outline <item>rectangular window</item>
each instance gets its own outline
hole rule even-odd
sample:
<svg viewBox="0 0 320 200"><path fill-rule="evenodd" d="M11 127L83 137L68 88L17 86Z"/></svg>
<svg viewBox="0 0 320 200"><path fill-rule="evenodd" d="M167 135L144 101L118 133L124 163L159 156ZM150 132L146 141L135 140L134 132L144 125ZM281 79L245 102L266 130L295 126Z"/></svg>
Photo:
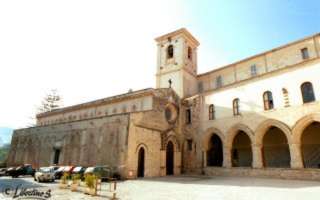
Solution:
<svg viewBox="0 0 320 200"><path fill-rule="evenodd" d="M188 47L188 59L192 60L192 51L191 47Z"/></svg>
<svg viewBox="0 0 320 200"><path fill-rule="evenodd" d="M222 77L221 76L217 76L216 79L216 88L218 88L222 87Z"/></svg>
<svg viewBox="0 0 320 200"><path fill-rule="evenodd" d="M188 151L192 151L192 140L190 139L188 139L187 142Z"/></svg>
<svg viewBox="0 0 320 200"><path fill-rule="evenodd" d="M191 124L191 109L186 109L186 124Z"/></svg>
<svg viewBox="0 0 320 200"><path fill-rule="evenodd" d="M215 108L213 104L210 104L209 107L209 120L214 120L215 118Z"/></svg>
<svg viewBox="0 0 320 200"><path fill-rule="evenodd" d="M54 157L53 164L59 164L59 159L61 150L59 149L55 149L54 152Z"/></svg>
<svg viewBox="0 0 320 200"><path fill-rule="evenodd" d="M203 92L203 82L199 82L198 85L198 92L201 93Z"/></svg>
<svg viewBox="0 0 320 200"><path fill-rule="evenodd" d="M255 64L250 67L251 75L252 77L257 75L257 66Z"/></svg>
<svg viewBox="0 0 320 200"><path fill-rule="evenodd" d="M302 50L301 48L301 53L303 60L308 59L309 59L309 55L308 48L303 48Z"/></svg>

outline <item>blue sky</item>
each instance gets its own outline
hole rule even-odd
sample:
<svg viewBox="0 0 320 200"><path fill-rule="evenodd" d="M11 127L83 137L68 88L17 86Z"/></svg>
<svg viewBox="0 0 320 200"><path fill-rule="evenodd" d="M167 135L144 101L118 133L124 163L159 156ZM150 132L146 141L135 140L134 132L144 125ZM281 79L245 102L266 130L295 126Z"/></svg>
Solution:
<svg viewBox="0 0 320 200"><path fill-rule="evenodd" d="M193 0L189 0L184 13L186 17L186 26L191 28L196 34L202 36L199 38L202 46L206 49L214 48L222 52L225 62L229 63L270 49L289 42L320 32L320 1L312 0L313 1L283 0L270 0L266 1L258 0L240 0L242 1L230 0L226 1L206 0L199 1ZM205 65L215 64L207 58L202 58L200 51L200 63L203 61ZM209 68L200 64L200 71L205 71Z"/></svg>
<svg viewBox="0 0 320 200"><path fill-rule="evenodd" d="M0 147L4 144L10 143L11 139L11 137L13 130L9 128L1 127L0 128Z"/></svg>
<svg viewBox="0 0 320 200"><path fill-rule="evenodd" d="M154 38L183 27L187 28L200 42L198 53L198 72L202 73L304 37L320 32L320 1L272 0L265 1L233 0L138 0L134 1L128 0L107 1L103 0L88 1L84 0L57 0L53 1L33 0L17 0L15 1L0 1L0 64L1 70L0 89L2 96L0 100L0 111L5 114L0 115L0 127L22 128L35 122L31 118L35 116L36 110L45 94L52 89L57 89L61 95L66 106L124 93L131 89L136 90L155 86L156 62L156 45Z"/></svg>

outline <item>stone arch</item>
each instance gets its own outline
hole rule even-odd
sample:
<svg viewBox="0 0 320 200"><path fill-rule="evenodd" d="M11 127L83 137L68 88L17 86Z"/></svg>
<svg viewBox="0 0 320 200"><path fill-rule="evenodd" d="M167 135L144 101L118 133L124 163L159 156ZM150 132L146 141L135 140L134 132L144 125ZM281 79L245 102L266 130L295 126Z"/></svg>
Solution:
<svg viewBox="0 0 320 200"><path fill-rule="evenodd" d="M255 145L260 148L261 148L261 152L260 157L261 155L262 164L264 167L283 168L287 168L291 166L294 161L294 153L290 147L292 143L292 137L290 128L284 123L277 120L272 119L268 119L261 123L256 130Z"/></svg>
<svg viewBox="0 0 320 200"><path fill-rule="evenodd" d="M175 164L174 160L175 156L174 157L175 152L175 148L176 149L174 144L172 140L168 140L166 147L166 174L169 175L173 175L174 173Z"/></svg>
<svg viewBox="0 0 320 200"><path fill-rule="evenodd" d="M254 141L254 132L247 126L243 124L237 124L233 126L227 131L226 143L224 144L229 147L231 147L234 139L236 135L237 135L239 131L242 131L246 133L250 139L252 144Z"/></svg>
<svg viewBox="0 0 320 200"><path fill-rule="evenodd" d="M296 122L292 129L292 143L296 144L300 144L301 142L301 137L304 130L307 127L312 123L315 122L319 122L320 124L320 113L312 113L314 114L310 114L303 117Z"/></svg>
<svg viewBox="0 0 320 200"><path fill-rule="evenodd" d="M230 157L228 160L232 161L231 162L232 167L251 167L253 164L253 150L252 148L254 140L254 134L252 130L247 126L243 124L236 124L229 129L227 133L226 144L226 148L228 148L230 152L231 153L226 155Z"/></svg>
<svg viewBox="0 0 320 200"><path fill-rule="evenodd" d="M314 113L305 116L298 120L293 127L293 143L294 149L297 159L297 167L300 168L320 168L320 140L319 136L320 124L320 113Z"/></svg>
<svg viewBox="0 0 320 200"><path fill-rule="evenodd" d="M139 144L138 144L136 148L135 153L138 153L139 150L142 146L145 150L145 153L149 152L148 151L148 147L145 143L141 143Z"/></svg>
<svg viewBox="0 0 320 200"><path fill-rule="evenodd" d="M145 168L146 148L142 145L141 144L137 153L136 151L137 157L137 177L144 177L145 175Z"/></svg>
<svg viewBox="0 0 320 200"><path fill-rule="evenodd" d="M169 133L167 137L166 138L165 145L165 149L170 141L174 144L175 150L176 151L180 151L180 143L177 138L173 133Z"/></svg>
<svg viewBox="0 0 320 200"><path fill-rule="evenodd" d="M292 143L291 129L286 124L280 121L273 119L268 119L264 121L256 128L255 133L255 137L254 144L258 145L258 146L262 145L263 141L263 138L265 134L271 127L275 127L280 129L286 136L289 145L290 144Z"/></svg>
<svg viewBox="0 0 320 200"><path fill-rule="evenodd" d="M164 163L166 163L166 170L165 174L170 175L176 175L181 173L181 149L180 142L176 136L175 132L171 131L170 131L166 133L166 135L165 139L163 143L164 146L163 149L165 157ZM170 169L169 171L167 170Z"/></svg>
<svg viewBox="0 0 320 200"><path fill-rule="evenodd" d="M223 144L223 142L220 136L214 133L213 133L210 138L208 146L209 146L207 151L206 152L206 158L207 156L206 162L207 166L209 166L222 167L224 164L226 156L225 157L226 153L226 149ZM227 150L229 153L230 151L230 149Z"/></svg>
<svg viewBox="0 0 320 200"><path fill-rule="evenodd" d="M209 147L210 140L213 135L215 134L219 136L222 141L223 144L225 144L225 137L223 133L219 129L212 127L210 128L208 128L205 132L202 142L202 147L204 151L208 151Z"/></svg>

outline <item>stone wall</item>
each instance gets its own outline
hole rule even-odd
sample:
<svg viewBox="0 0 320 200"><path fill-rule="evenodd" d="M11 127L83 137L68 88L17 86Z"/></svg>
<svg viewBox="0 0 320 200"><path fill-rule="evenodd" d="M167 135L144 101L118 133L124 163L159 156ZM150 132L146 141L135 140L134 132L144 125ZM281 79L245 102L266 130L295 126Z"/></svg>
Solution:
<svg viewBox="0 0 320 200"><path fill-rule="evenodd" d="M55 148L61 151L58 165L79 165L83 166L106 165L114 167L121 167L120 171L123 173L127 156L129 120L129 115L125 114L111 117L105 117L60 124L15 130L12 140L12 146L8 160L8 166L12 166L27 163L29 163L36 167L53 165L54 153Z"/></svg>
<svg viewBox="0 0 320 200"><path fill-rule="evenodd" d="M204 170L205 174L209 176L236 176L251 177L272 178L283 179L304 180L309 180L320 181L320 170L318 169L279 169L275 168L271 169L263 169L241 168L229 168L206 167Z"/></svg>
<svg viewBox="0 0 320 200"><path fill-rule="evenodd" d="M182 159L182 169L184 173L200 173L202 166L202 162L201 139L201 117L203 102L203 98L200 96L196 96L183 100L181 106L180 123L181 127ZM186 110L191 108L191 123L189 124L186 123Z"/></svg>
<svg viewBox="0 0 320 200"><path fill-rule="evenodd" d="M265 74L299 64L303 64L309 60L319 59L320 49L319 47L320 43L320 35L315 35L289 44L281 47L276 48L261 54L253 56L235 63L225 66L213 71L198 75L198 81L201 82L205 91L211 91L217 89L215 82L215 77L221 76L223 81L222 82L223 86L233 85L237 83L245 80L249 80L253 78L258 77ZM304 59L303 60L301 50L307 47L309 58ZM256 73L252 73L251 67L255 65Z"/></svg>

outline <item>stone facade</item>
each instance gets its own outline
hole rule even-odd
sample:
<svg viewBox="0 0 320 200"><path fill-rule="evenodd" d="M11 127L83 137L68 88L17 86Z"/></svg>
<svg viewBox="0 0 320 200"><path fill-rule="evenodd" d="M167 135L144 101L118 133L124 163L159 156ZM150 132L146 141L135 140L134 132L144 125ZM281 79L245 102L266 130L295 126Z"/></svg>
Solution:
<svg viewBox="0 0 320 200"><path fill-rule="evenodd" d="M193 174L254 176L320 180L320 102L319 82L320 66L320 35L315 35L263 53L203 74L197 74L197 49L199 42L185 29L181 29L157 38L158 56L156 82L157 89L147 89L56 110L38 115L36 127L18 130L14 132L11 149L8 160L8 165L16 165L24 163L30 163L37 167L55 164L64 165L107 165L117 168L124 178L161 176L184 173Z"/></svg>

